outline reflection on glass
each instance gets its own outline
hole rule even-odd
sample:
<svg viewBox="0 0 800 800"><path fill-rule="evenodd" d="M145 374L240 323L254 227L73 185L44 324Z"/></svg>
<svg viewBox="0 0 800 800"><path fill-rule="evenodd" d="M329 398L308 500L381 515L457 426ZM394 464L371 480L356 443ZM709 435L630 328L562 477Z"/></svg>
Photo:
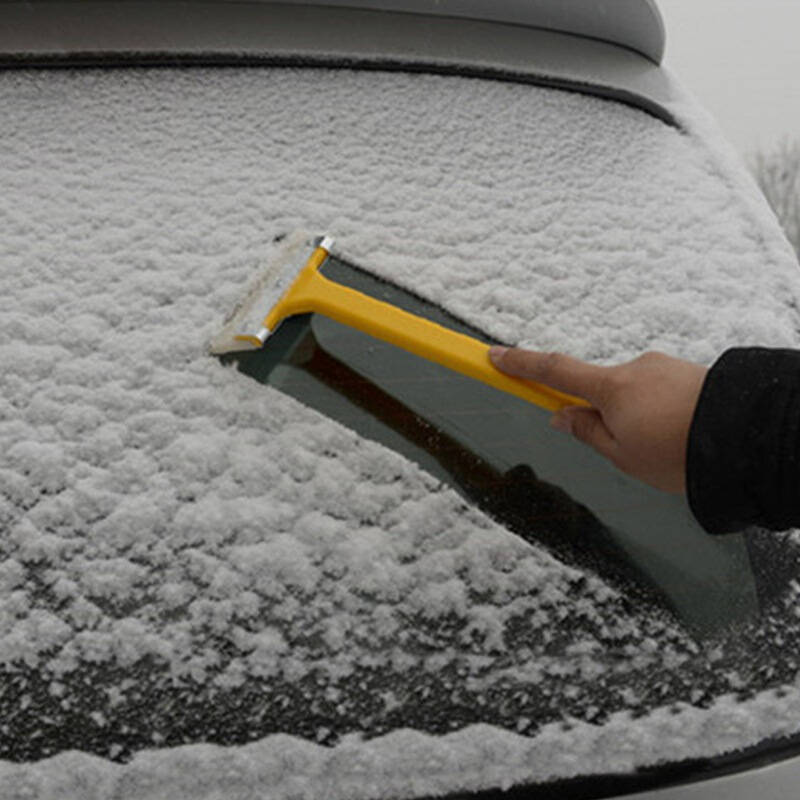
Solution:
<svg viewBox="0 0 800 800"><path fill-rule="evenodd" d="M643 602L663 602L698 635L710 634L756 615L759 607L744 536L708 537L695 522L682 498L661 493L625 476L587 448L550 428L546 411L315 314L287 320L259 352L235 355L239 369L260 381L273 385L360 433L413 459L513 532L548 549L570 564L590 569ZM449 327L486 340L486 336L429 303L331 257L322 270L330 278Z"/></svg>

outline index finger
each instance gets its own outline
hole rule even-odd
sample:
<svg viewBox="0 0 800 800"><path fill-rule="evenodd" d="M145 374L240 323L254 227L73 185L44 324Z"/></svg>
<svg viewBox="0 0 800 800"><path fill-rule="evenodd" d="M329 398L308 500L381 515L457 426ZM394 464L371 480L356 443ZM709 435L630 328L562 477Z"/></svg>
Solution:
<svg viewBox="0 0 800 800"><path fill-rule="evenodd" d="M602 406L607 394L607 384L608 368L590 364L562 353L530 351L518 348L491 347L489 352L491 360L495 367L506 374L535 381L546 385L557 390L584 398L597 407Z"/></svg>

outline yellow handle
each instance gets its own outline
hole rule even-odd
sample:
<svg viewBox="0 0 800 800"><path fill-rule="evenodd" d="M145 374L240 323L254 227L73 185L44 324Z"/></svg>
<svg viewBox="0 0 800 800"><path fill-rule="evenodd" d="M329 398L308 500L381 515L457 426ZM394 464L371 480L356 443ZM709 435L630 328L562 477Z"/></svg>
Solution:
<svg viewBox="0 0 800 800"><path fill-rule="evenodd" d="M329 253L320 246L314 253L297 277L290 290L265 319L264 327L272 331L282 319L297 314L318 313L410 352L552 411L568 406L588 406L586 401L533 382L509 376L496 369L488 358L489 345L474 338L449 329L326 278L317 271Z"/></svg>

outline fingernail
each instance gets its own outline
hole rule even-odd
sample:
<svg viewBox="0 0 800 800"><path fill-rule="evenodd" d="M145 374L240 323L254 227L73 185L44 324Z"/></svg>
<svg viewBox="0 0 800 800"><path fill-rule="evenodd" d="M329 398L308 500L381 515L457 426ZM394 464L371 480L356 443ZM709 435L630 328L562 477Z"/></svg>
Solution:
<svg viewBox="0 0 800 800"><path fill-rule="evenodd" d="M551 427L561 432L568 434L572 434L572 426L570 418L567 415L556 414L551 417L550 422Z"/></svg>
<svg viewBox="0 0 800 800"><path fill-rule="evenodd" d="M489 348L489 356L492 361L497 361L501 360L505 353L507 352L508 348L502 346L496 345Z"/></svg>

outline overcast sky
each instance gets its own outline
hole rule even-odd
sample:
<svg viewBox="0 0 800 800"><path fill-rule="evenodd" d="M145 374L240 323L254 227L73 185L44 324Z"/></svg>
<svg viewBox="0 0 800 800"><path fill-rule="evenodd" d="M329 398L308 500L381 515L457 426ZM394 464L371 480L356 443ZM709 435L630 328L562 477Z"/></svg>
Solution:
<svg viewBox="0 0 800 800"><path fill-rule="evenodd" d="M726 134L743 153L748 154L760 146L768 147L784 136L800 137L800 0L657 0L667 27L666 63L717 118Z"/></svg>

